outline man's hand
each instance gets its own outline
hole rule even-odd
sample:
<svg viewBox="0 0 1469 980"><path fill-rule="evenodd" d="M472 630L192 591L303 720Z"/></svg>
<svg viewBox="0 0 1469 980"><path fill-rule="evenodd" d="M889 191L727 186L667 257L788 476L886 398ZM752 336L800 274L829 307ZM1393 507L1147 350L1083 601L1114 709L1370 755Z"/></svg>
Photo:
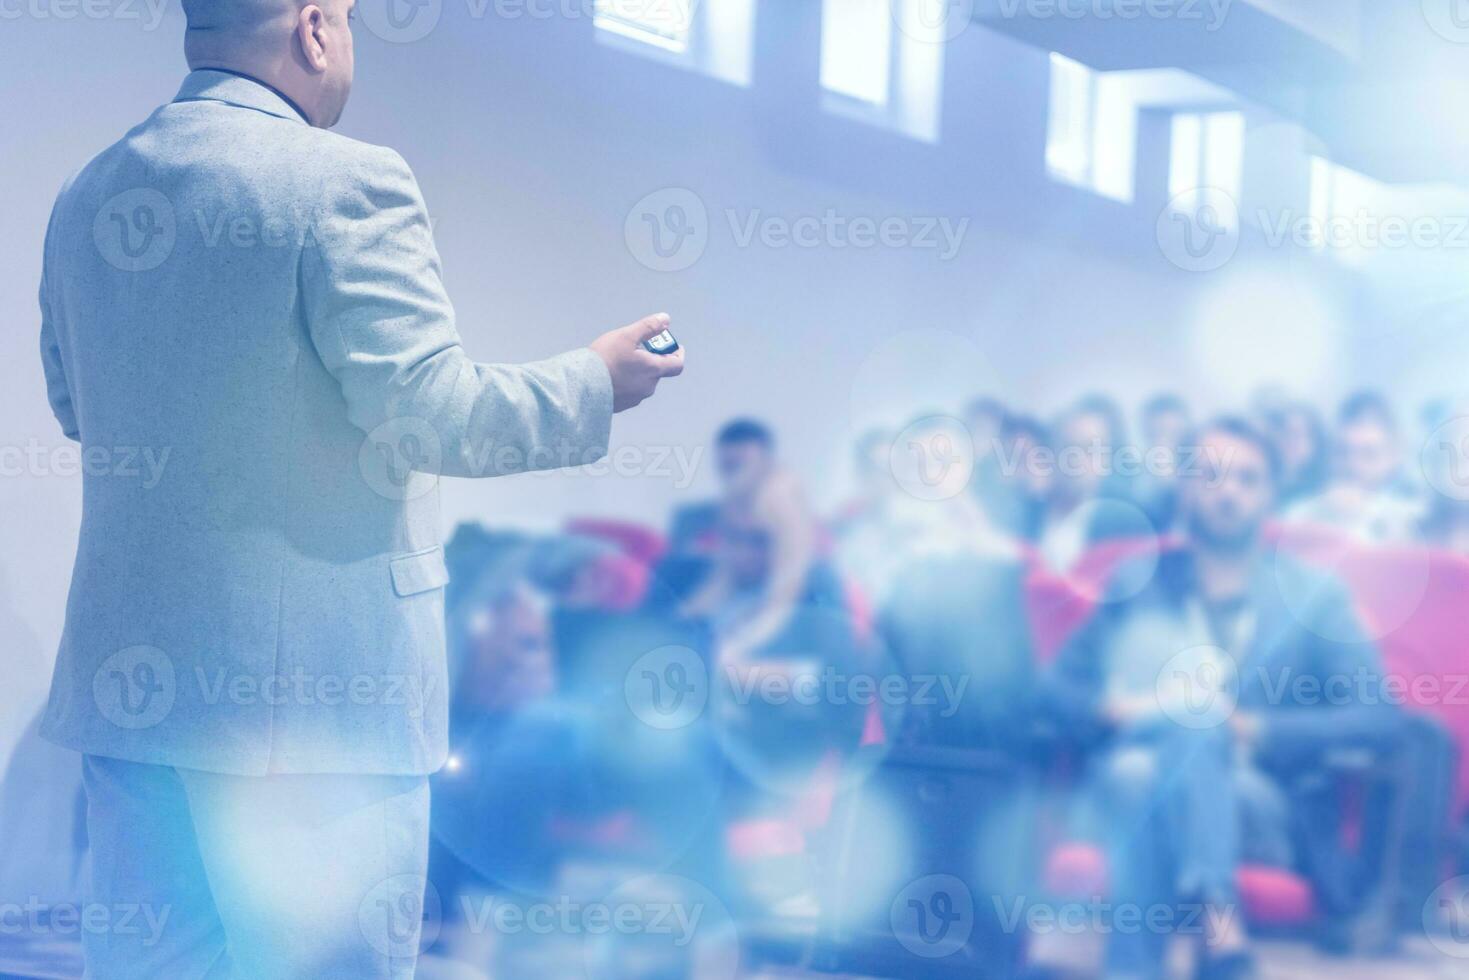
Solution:
<svg viewBox="0 0 1469 980"><path fill-rule="evenodd" d="M682 348L672 354L660 355L649 352L642 344L669 327L671 320L667 314L656 314L622 328L608 332L589 345L605 362L611 375L614 397L613 412L621 412L636 406L652 395L661 379L681 374L684 363L684 353Z"/></svg>

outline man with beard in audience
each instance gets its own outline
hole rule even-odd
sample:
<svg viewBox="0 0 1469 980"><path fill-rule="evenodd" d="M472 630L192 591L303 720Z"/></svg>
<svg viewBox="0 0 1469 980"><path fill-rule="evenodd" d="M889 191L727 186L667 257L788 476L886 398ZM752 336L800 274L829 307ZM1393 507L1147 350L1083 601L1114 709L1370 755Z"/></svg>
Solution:
<svg viewBox="0 0 1469 980"><path fill-rule="evenodd" d="M1382 665L1343 586L1286 558L1273 556L1262 544L1262 528L1274 505L1279 470L1272 444L1246 422L1226 418L1205 426L1193 437L1200 463L1181 483L1180 516L1187 532L1184 544L1161 554L1151 575L1123 567L1091 619L1062 650L1047 690L1051 708L1091 751L1084 816L1108 852L1112 905L1149 912L1182 904L1201 912L1201 978L1253 977L1234 877L1242 860L1288 868L1299 863L1314 877L1326 916L1340 922L1352 912L1350 890L1329 857L1338 824L1334 797L1297 793L1298 776L1316 767L1329 747L1385 747L1395 730L1397 714L1381 695ZM1162 930L1116 930L1109 940L1108 977L1161 977L1168 938ZM1309 840L1297 840L1289 831L1291 813L1310 828Z"/></svg>

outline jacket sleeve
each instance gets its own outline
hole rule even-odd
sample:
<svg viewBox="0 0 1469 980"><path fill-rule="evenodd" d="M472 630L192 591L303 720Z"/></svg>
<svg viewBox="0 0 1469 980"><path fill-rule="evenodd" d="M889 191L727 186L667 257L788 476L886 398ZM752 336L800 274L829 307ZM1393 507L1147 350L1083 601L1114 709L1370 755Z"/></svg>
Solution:
<svg viewBox="0 0 1469 980"><path fill-rule="evenodd" d="M80 441L79 427L58 341L56 310L51 292L52 278L54 274L51 250L51 231L49 226L43 253L43 271L39 294L41 318L40 349L48 399L53 413L66 437L75 441ZM54 210L50 225L55 223Z"/></svg>
<svg viewBox="0 0 1469 980"><path fill-rule="evenodd" d="M350 420L367 434L389 425L430 433L438 442L418 457L417 469L451 476L484 477L592 463L606 455L613 404L611 379L601 357L586 348L527 365L476 364L463 351L443 281L426 208L412 171L395 151L369 146L330 181L312 234L301 254L301 288L307 324L316 351L343 391Z"/></svg>
<svg viewBox="0 0 1469 980"><path fill-rule="evenodd" d="M1312 753L1329 747L1386 745L1391 739L1400 719L1378 646L1369 637L1347 588L1336 581L1323 581L1303 632L1311 640L1306 665L1308 685L1302 695L1287 695L1278 710L1265 712L1261 742L1271 753Z"/></svg>

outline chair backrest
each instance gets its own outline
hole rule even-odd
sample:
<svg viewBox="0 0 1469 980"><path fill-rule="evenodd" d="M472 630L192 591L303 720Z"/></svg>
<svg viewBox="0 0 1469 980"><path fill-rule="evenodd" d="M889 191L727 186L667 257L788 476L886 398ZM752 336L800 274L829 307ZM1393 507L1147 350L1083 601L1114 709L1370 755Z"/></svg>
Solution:
<svg viewBox="0 0 1469 980"><path fill-rule="evenodd" d="M1326 564L1347 584L1371 633L1378 639L1388 680L1386 693L1402 700L1404 709L1432 716L1449 732L1460 753L1456 797L1460 813L1469 811L1469 558L1418 547L1333 546L1326 549L1295 549L1293 536L1282 544L1304 561Z"/></svg>
<svg viewBox="0 0 1469 980"><path fill-rule="evenodd" d="M901 675L919 682L934 681L922 703L909 704L902 723L904 738L935 744L995 747L1019 735L1033 689L1035 663L1030 627L1024 616L1024 566L1017 561L968 555L944 555L920 559L907 566L887 598L880 616L880 634Z"/></svg>
<svg viewBox="0 0 1469 980"><path fill-rule="evenodd" d="M604 540L614 544L627 556L645 565L655 564L667 551L667 542L662 534L646 526L632 522L609 519L591 518L576 518L568 521L565 528L566 533Z"/></svg>
<svg viewBox="0 0 1469 980"><path fill-rule="evenodd" d="M1059 571L1052 569L1037 555L1031 553L1026 576L1024 601L1038 664L1049 664L1074 631L1089 618L1117 568L1130 561L1142 561L1178 544L1171 538L1131 537L1104 540L1090 548L1070 569Z"/></svg>

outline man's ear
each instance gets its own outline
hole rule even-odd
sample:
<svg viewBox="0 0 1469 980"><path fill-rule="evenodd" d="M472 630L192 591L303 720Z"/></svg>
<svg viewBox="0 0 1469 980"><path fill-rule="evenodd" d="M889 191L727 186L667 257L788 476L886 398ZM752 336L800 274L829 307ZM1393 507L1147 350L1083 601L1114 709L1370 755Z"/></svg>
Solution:
<svg viewBox="0 0 1469 980"><path fill-rule="evenodd" d="M326 16L320 5L308 4L300 10L296 27L296 35L301 47L306 64L310 70L319 74L327 70L327 50L324 41L324 33Z"/></svg>

